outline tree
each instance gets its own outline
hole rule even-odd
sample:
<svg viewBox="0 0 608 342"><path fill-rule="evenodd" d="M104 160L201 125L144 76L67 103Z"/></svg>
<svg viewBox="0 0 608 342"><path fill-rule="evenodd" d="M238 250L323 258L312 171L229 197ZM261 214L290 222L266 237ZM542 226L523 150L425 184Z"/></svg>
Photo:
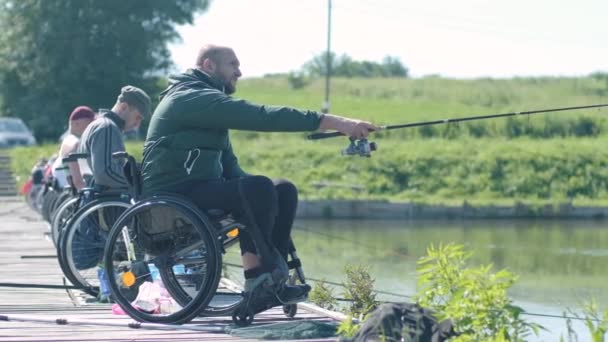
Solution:
<svg viewBox="0 0 608 342"><path fill-rule="evenodd" d="M333 52L330 52L331 75L341 77L408 77L408 70L397 57L386 56L381 63L369 61L356 61L347 55L336 56ZM327 72L327 51L314 57L302 67L303 71L312 76L325 76Z"/></svg>
<svg viewBox="0 0 608 342"><path fill-rule="evenodd" d="M394 77L394 76L407 77L409 72L407 68L403 65L399 58L395 57L387 56L383 60L382 65L387 74Z"/></svg>
<svg viewBox="0 0 608 342"><path fill-rule="evenodd" d="M77 105L88 105L94 108L107 108L112 106L121 86L128 84L139 86L153 96L160 91L158 75L167 71L173 65L166 45L179 37L173 26L183 24L192 24L195 13L207 10L210 0L51 0L0 0L0 114L6 116L17 116L23 118L35 132L38 139L55 139L65 127L68 113Z"/></svg>

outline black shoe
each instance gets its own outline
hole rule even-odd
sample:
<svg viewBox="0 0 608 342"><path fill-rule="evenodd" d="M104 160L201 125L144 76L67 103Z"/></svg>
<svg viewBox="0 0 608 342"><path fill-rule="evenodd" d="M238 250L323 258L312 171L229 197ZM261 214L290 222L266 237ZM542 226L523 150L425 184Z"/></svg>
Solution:
<svg viewBox="0 0 608 342"><path fill-rule="evenodd" d="M271 273L273 280L276 284L284 284L289 277L289 268L287 263L285 259L280 255L279 251L275 248L273 252L275 260L274 259L275 265L273 270Z"/></svg>
<svg viewBox="0 0 608 342"><path fill-rule="evenodd" d="M259 313L273 307L281 305L281 304L277 298L277 290L281 287L274 282L271 273L264 273L255 278L246 280L243 294L244 300L242 304L244 312L255 314Z"/></svg>
<svg viewBox="0 0 608 342"><path fill-rule="evenodd" d="M297 285L289 285L285 284L278 292L276 296L279 301L283 304L293 304L305 301L311 289L311 286L307 284Z"/></svg>

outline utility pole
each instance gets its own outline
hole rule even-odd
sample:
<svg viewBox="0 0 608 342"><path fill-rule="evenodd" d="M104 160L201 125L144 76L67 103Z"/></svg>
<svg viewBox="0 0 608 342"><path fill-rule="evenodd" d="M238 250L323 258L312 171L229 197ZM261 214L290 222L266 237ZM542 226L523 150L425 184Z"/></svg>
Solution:
<svg viewBox="0 0 608 342"><path fill-rule="evenodd" d="M332 70L331 67L332 62L331 53L331 44L330 46L331 38L331 18L332 4L332 0L328 0L328 17L327 24L328 22L327 33L327 40L326 63L325 98L321 111L324 113L329 113L330 107L330 102L329 98L330 94L330 79Z"/></svg>

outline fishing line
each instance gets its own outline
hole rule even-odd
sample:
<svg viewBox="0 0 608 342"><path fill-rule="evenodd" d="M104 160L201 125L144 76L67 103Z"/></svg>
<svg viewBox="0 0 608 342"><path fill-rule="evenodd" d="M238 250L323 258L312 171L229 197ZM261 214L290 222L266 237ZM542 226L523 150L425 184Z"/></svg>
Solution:
<svg viewBox="0 0 608 342"><path fill-rule="evenodd" d="M378 248L374 246L368 245L341 237L322 232L313 231L309 229L302 226L294 225L294 230L302 231L326 237L337 240L346 242L354 245L358 247L363 247L371 251L378 251ZM392 255L404 257L410 259L415 257L402 253L391 250L385 252Z"/></svg>
<svg viewBox="0 0 608 342"><path fill-rule="evenodd" d="M573 316L545 314L524 311L520 313L523 315L552 318L578 320L585 321L587 320L595 322L601 322L600 319L589 318L585 318ZM412 299L413 296L404 295L386 291L378 290L372 290L372 292L380 294L384 294L403 298ZM311 280L317 282L321 282L336 286L345 288L346 286L340 283L323 280L307 277L307 280ZM351 299L336 297L331 297L337 301L346 302L353 302L353 300ZM238 268L242 268L242 265L240 265L224 262L228 266ZM380 303L390 303L395 304L399 302L391 301L377 301ZM501 311L495 310L490 310L497 313Z"/></svg>
<svg viewBox="0 0 608 342"><path fill-rule="evenodd" d="M396 293L387 291L377 290L373 290L373 292L380 294L390 295L392 296L404 298L411 298L411 296ZM344 285L340 283L317 279L310 277L306 277L307 280L311 280L317 282L321 282L336 286L345 287ZM242 268L242 265L224 262L225 265L236 268Z"/></svg>

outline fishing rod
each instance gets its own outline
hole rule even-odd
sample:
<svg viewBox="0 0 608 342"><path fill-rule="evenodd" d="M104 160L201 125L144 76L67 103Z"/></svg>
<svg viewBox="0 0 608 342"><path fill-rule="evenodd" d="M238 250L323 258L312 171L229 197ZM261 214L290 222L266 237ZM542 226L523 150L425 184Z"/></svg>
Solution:
<svg viewBox="0 0 608 342"><path fill-rule="evenodd" d="M584 109L607 107L608 103L591 105L546 109L496 114L485 115L468 117L454 118L436 120L393 125L380 126L378 130L388 130L423 126L454 123L467 121L471 121L505 117L543 113ZM342 151L342 155L357 155L367 157L371 157L371 152L377 150L377 145L373 142L368 142L367 139L358 139L350 137L350 143L348 147ZM316 140L342 136L346 135L340 132L322 132L308 135L308 140Z"/></svg>
<svg viewBox="0 0 608 342"><path fill-rule="evenodd" d="M211 324L183 325L172 325L155 323L127 322L112 322L96 320L88 320L68 318L59 317L55 318L49 318L37 316L21 315L8 315L0 313L0 321L13 322L28 322L54 324L58 325L99 326L126 328L142 330L184 331L191 331L222 334L227 332L226 331L225 327Z"/></svg>

